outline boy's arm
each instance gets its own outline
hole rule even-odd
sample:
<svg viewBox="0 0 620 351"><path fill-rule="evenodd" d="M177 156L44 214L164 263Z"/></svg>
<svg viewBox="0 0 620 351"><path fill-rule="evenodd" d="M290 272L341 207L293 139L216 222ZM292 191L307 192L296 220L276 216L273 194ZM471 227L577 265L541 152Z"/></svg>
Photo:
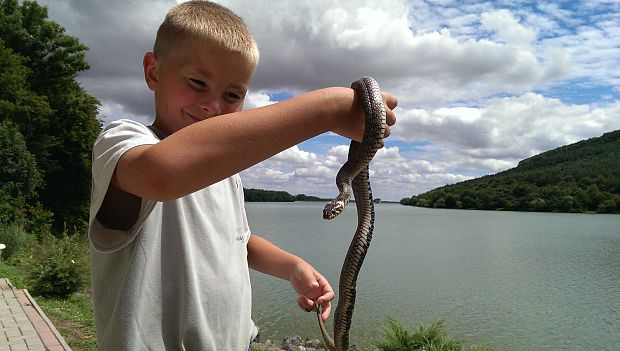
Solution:
<svg viewBox="0 0 620 351"><path fill-rule="evenodd" d="M360 140L364 130L364 120L362 107L352 89L344 88L326 88L297 96L286 101L256 109L217 116L194 124L180 130L155 145L142 145L129 150L119 160L112 182L116 187L137 196L154 200L170 200L193 192L226 178L305 140L328 131L334 132L353 139ZM395 123L394 113L390 110L397 105L396 98L384 93L388 126Z"/></svg>
<svg viewBox="0 0 620 351"><path fill-rule="evenodd" d="M248 243L248 264L250 268L261 272L287 280L291 283L298 295L297 303L302 310L311 311L315 300L322 308L322 315L323 321L327 319L331 310L331 302L335 296L332 287L324 277L309 264L302 259L283 250L261 237L256 235L252 234Z"/></svg>

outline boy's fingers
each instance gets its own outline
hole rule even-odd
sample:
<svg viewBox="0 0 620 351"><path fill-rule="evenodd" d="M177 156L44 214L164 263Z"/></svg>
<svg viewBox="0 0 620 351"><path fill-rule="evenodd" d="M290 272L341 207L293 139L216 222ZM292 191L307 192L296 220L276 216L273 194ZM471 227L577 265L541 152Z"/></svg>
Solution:
<svg viewBox="0 0 620 351"><path fill-rule="evenodd" d="M323 308L321 316L323 320L324 321L325 321L329 318L331 311L331 302L329 302L328 301L327 306L323 306Z"/></svg>
<svg viewBox="0 0 620 351"><path fill-rule="evenodd" d="M387 108L394 109L398 104L398 99L394 96L388 93L383 92L382 94L386 104L389 107Z"/></svg>
<svg viewBox="0 0 620 351"><path fill-rule="evenodd" d="M386 138L390 136L391 132L391 131L390 127L386 125L385 127L384 136L382 137ZM381 147L383 147L383 141L381 144Z"/></svg>
<svg viewBox="0 0 620 351"><path fill-rule="evenodd" d="M398 99L394 96L388 93L382 93L382 95L386 105L388 108L386 112L386 126L384 136L384 138L388 138L391 132L390 127L396 123L396 116L392 110L398 105Z"/></svg>
<svg viewBox="0 0 620 351"><path fill-rule="evenodd" d="M310 281L306 280L305 283L306 286L302 295L311 297L317 294L316 290L320 285L318 281L314 280L315 281Z"/></svg>
<svg viewBox="0 0 620 351"><path fill-rule="evenodd" d="M306 311L309 312L313 310L314 302L311 300L303 296L299 296L297 300L297 303L298 305L301 309Z"/></svg>
<svg viewBox="0 0 620 351"><path fill-rule="evenodd" d="M327 301L329 302L324 303L320 303L316 302L316 304L321 306L321 317L324 322L328 319L331 312L331 302Z"/></svg>

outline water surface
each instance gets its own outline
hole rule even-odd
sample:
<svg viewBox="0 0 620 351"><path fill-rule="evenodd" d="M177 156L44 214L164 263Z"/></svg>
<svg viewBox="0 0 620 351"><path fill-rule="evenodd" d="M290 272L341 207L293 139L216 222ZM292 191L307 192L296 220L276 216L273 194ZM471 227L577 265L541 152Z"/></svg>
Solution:
<svg viewBox="0 0 620 351"><path fill-rule="evenodd" d="M408 326L444 319L450 335L467 342L488 345L498 351L537 350L599 350L620 351L620 215L602 215L467 211L416 208L394 204L378 204L374 238L358 281L358 292L351 335L353 343L365 345L382 336L387 315L393 316ZM326 276L336 290L341 266L356 225L355 207L351 206L336 220L330 222L321 219L322 203L298 202L294 203L245 203L252 231L307 260ZM299 310L295 303L295 295L288 282L257 273L252 273L253 295L253 316L264 338L279 339L287 335L297 334L312 338L321 338L314 316Z"/></svg>

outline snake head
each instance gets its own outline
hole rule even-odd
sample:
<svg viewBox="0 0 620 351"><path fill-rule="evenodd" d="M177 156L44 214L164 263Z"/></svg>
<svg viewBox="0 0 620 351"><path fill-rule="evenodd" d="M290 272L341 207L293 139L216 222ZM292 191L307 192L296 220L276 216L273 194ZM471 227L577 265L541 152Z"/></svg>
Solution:
<svg viewBox="0 0 620 351"><path fill-rule="evenodd" d="M334 218L340 214L344 209L346 204L344 201L332 200L326 204L324 209L323 212L323 218L326 219L330 220Z"/></svg>

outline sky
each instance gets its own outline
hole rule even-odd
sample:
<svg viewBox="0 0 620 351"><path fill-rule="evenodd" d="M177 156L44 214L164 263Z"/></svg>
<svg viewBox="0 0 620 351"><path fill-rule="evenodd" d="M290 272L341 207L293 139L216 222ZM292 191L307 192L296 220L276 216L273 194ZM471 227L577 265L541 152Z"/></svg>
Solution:
<svg viewBox="0 0 620 351"><path fill-rule="evenodd" d="M222 0L217 2L229 8L243 18L256 38L261 56L245 105L247 109L278 102L298 94L329 86L347 86L359 76L372 75L383 89L400 99L396 111L397 123L370 165L370 176L375 198L398 200L448 184L499 172L516 166L520 160L551 149L620 129L620 0L503 1L435 0L352 0L330 1ZM87 92L101 100L100 117L105 123L127 117L150 125L154 117L153 96L144 83L141 59L152 47L157 28L175 1L161 0L38 0L49 9L49 16L90 48L86 58L92 68L79 75L78 79ZM336 196L335 176L339 167L346 161L349 141L331 132L304 142L242 172L244 186L326 197Z"/></svg>

